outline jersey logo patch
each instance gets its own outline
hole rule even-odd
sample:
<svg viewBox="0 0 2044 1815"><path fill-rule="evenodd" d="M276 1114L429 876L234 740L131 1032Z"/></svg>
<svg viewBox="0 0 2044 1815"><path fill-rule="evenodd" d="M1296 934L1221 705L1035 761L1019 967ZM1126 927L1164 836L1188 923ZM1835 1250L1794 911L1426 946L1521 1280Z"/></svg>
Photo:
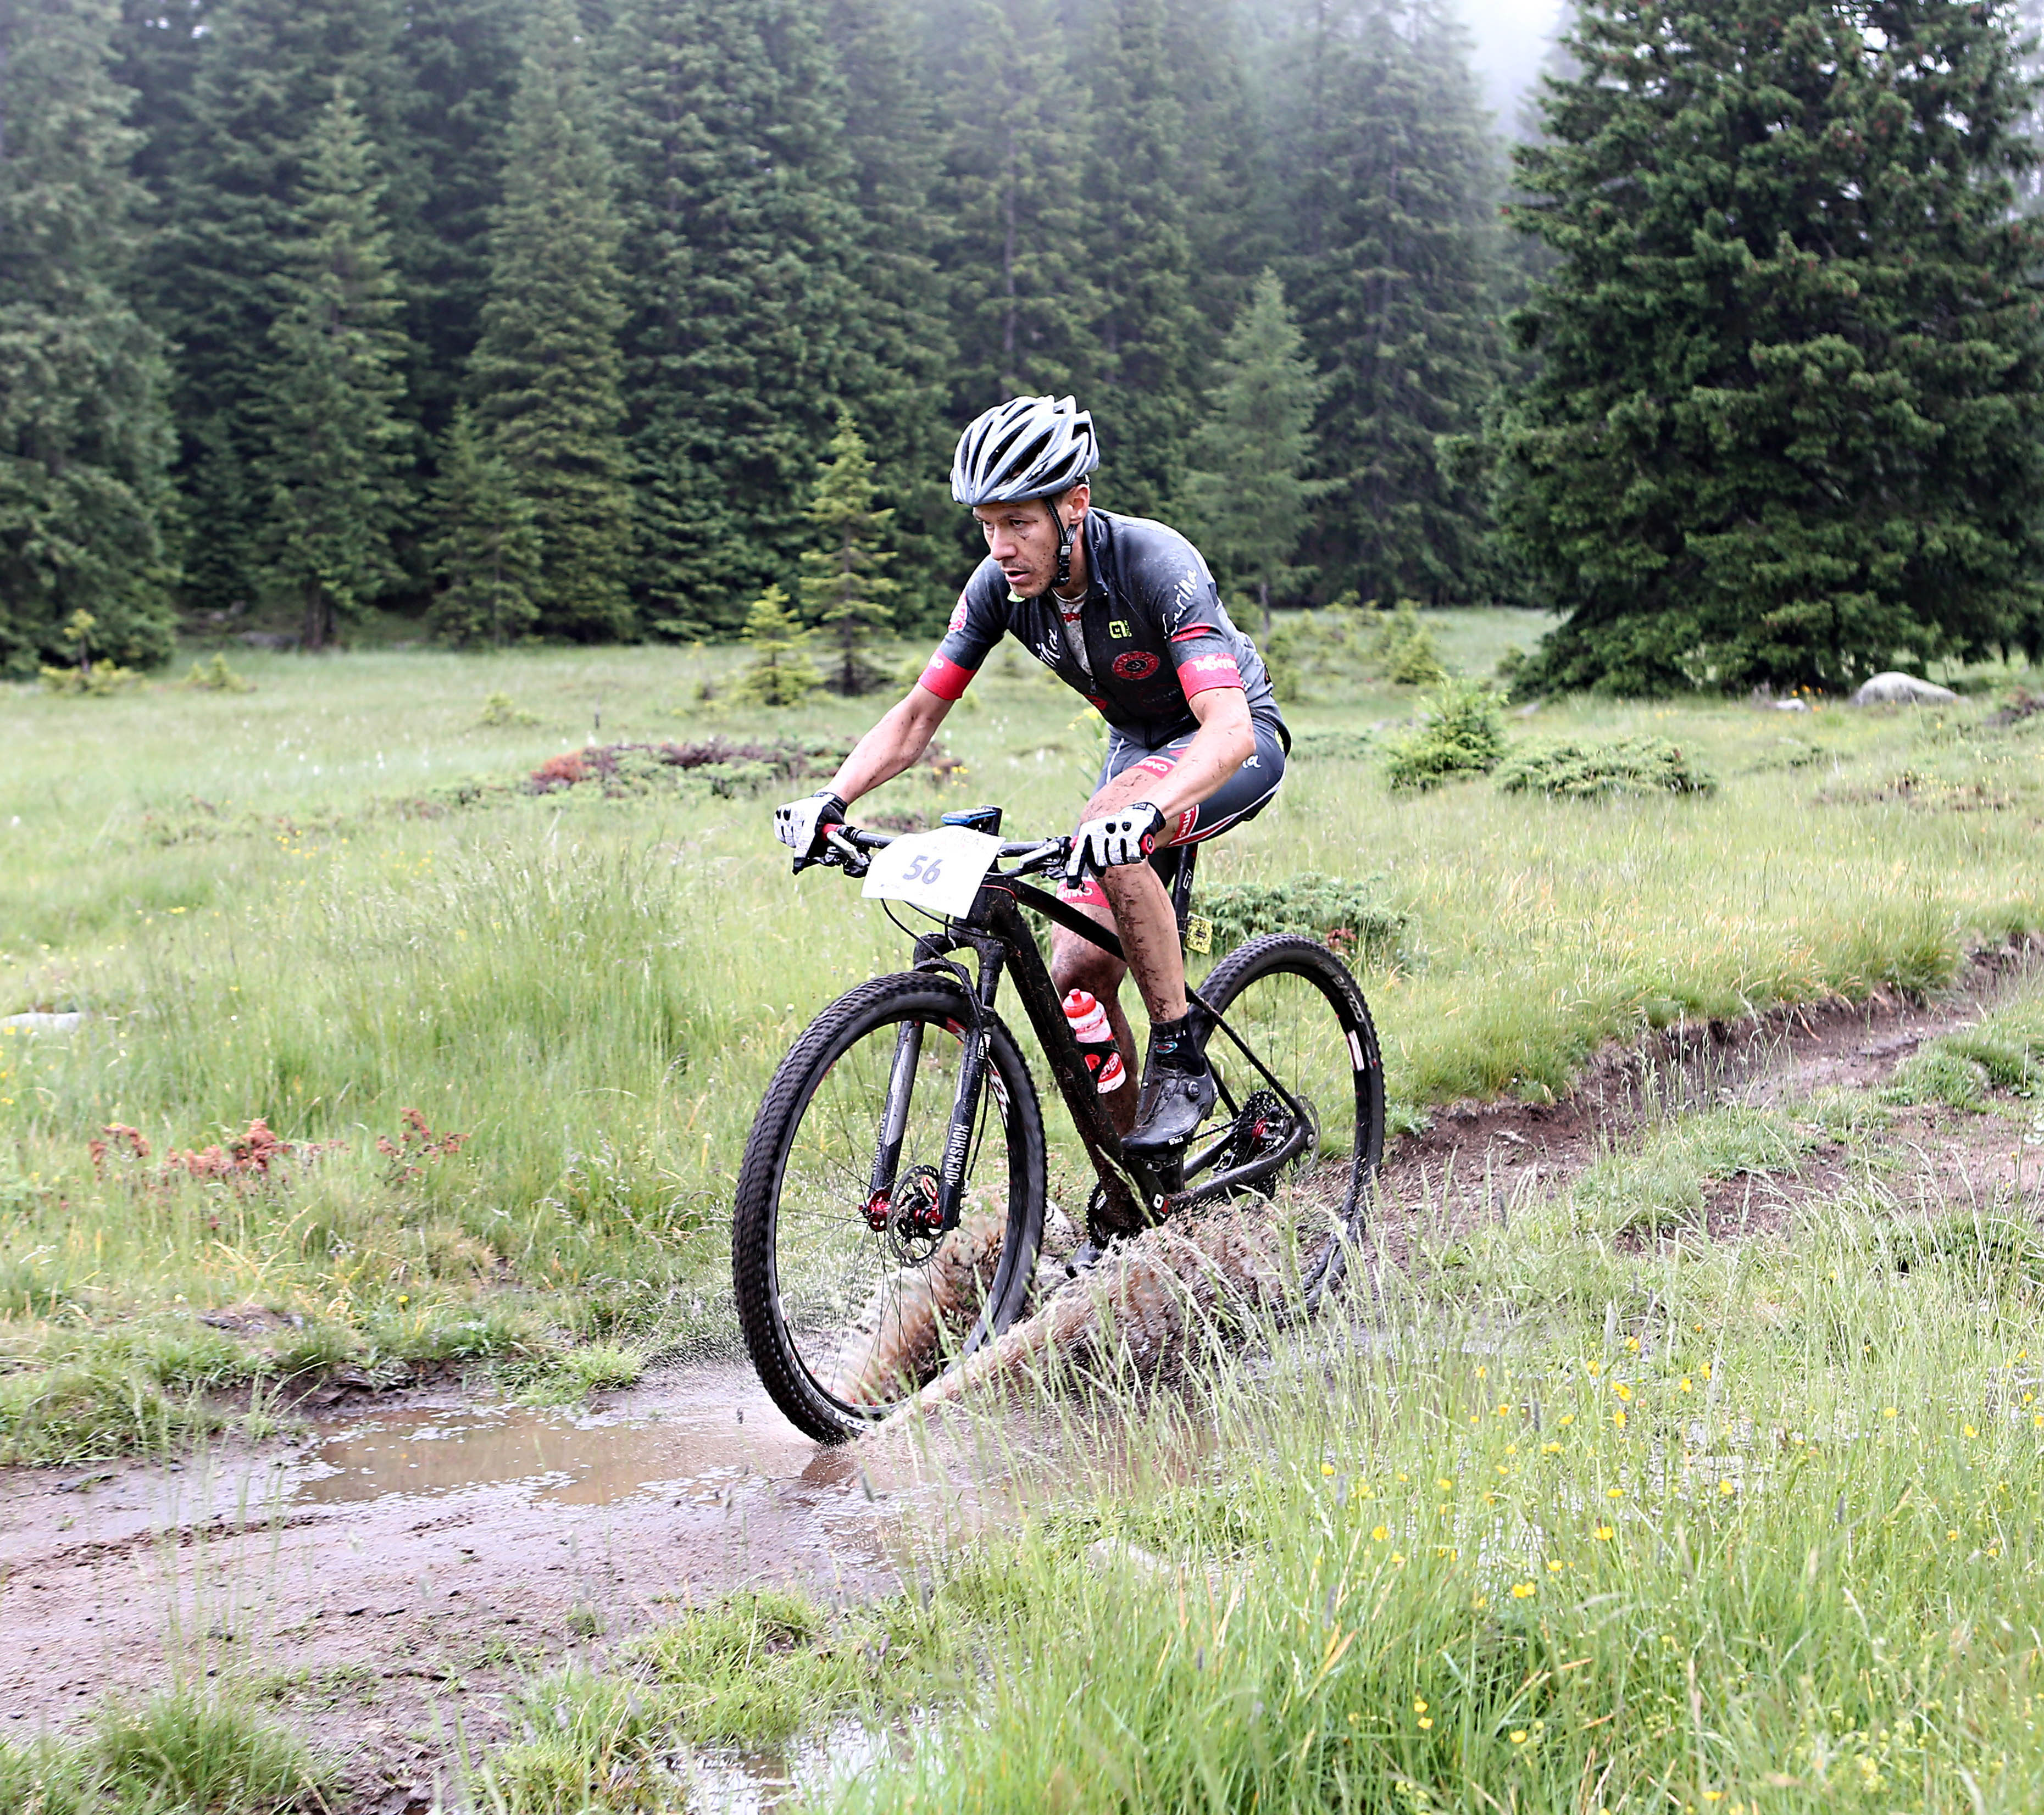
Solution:
<svg viewBox="0 0 2044 1815"><path fill-rule="evenodd" d="M1132 628L1128 620L1118 619L1111 621L1108 626L1110 635L1117 640L1129 640L1132 636Z"/></svg>
<svg viewBox="0 0 2044 1815"><path fill-rule="evenodd" d="M1118 656L1112 664L1112 673L1118 677L1130 681L1139 681L1148 678L1157 672L1159 664L1158 658L1148 651L1131 650Z"/></svg>

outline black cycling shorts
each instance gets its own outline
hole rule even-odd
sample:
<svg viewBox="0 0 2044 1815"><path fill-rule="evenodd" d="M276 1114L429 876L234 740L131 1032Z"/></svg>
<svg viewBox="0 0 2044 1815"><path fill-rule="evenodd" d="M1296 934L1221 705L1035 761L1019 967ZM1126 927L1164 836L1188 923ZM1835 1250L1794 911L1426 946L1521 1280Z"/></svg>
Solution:
<svg viewBox="0 0 2044 1815"><path fill-rule="evenodd" d="M1276 795L1285 774L1285 752L1275 724L1252 716L1256 750L1237 772L1204 800L1182 810L1164 827L1160 848L1200 843L1257 815ZM1110 727L1108 750L1095 791L1132 768L1140 768L1160 779L1168 775L1191 745L1197 732L1188 732L1152 745L1122 729ZM1078 884L1060 887L1061 900L1106 907L1108 899L1095 879L1089 877Z"/></svg>

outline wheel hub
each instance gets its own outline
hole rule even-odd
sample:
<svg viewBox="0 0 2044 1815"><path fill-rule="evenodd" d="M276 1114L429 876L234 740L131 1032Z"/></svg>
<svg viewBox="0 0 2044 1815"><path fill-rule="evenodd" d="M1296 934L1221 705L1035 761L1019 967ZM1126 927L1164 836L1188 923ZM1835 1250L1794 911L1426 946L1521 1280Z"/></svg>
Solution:
<svg viewBox="0 0 2044 1815"><path fill-rule="evenodd" d="M1294 1115L1275 1092L1266 1088L1256 1091L1247 1098L1235 1119L1235 1131L1224 1163L1224 1169L1231 1170L1248 1165L1282 1147L1292 1137L1296 1125ZM1308 1118L1308 1151L1312 1144L1312 1105L1303 1099L1299 1099Z"/></svg>
<svg viewBox="0 0 2044 1815"><path fill-rule="evenodd" d="M939 1201L940 1176L934 1166L916 1166L898 1182L893 1194L875 1193L863 1207L867 1225L883 1237L891 1254L900 1265L921 1265L929 1259L943 1237L943 1214Z"/></svg>

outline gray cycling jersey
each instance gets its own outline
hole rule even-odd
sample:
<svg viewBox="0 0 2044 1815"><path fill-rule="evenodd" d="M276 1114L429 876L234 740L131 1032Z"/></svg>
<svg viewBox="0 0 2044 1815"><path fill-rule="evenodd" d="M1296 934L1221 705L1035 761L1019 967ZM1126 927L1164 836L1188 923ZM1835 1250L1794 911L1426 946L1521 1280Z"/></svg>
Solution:
<svg viewBox="0 0 2044 1815"><path fill-rule="evenodd" d="M990 556L977 569L962 593L946 635L922 677L922 685L947 700L958 700L1003 635L1012 632L1042 662L1098 708L1110 723L1156 741L1197 727L1189 700L1201 692L1223 687L1242 688L1253 716L1289 742L1264 665L1251 640L1231 623L1203 557L1188 539L1162 524L1095 509L1084 519L1088 589L1078 631L1087 659L1081 661L1051 593L1018 600Z"/></svg>

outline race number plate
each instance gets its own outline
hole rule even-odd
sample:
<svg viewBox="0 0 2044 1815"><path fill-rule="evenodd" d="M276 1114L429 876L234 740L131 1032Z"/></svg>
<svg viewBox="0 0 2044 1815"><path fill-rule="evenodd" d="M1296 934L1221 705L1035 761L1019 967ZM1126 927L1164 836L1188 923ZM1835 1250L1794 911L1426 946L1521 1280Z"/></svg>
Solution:
<svg viewBox="0 0 2044 1815"><path fill-rule="evenodd" d="M866 898L899 900L936 914L960 917L969 911L982 880L998 855L1000 838L958 827L947 827L927 833L900 838L874 856L862 892Z"/></svg>

